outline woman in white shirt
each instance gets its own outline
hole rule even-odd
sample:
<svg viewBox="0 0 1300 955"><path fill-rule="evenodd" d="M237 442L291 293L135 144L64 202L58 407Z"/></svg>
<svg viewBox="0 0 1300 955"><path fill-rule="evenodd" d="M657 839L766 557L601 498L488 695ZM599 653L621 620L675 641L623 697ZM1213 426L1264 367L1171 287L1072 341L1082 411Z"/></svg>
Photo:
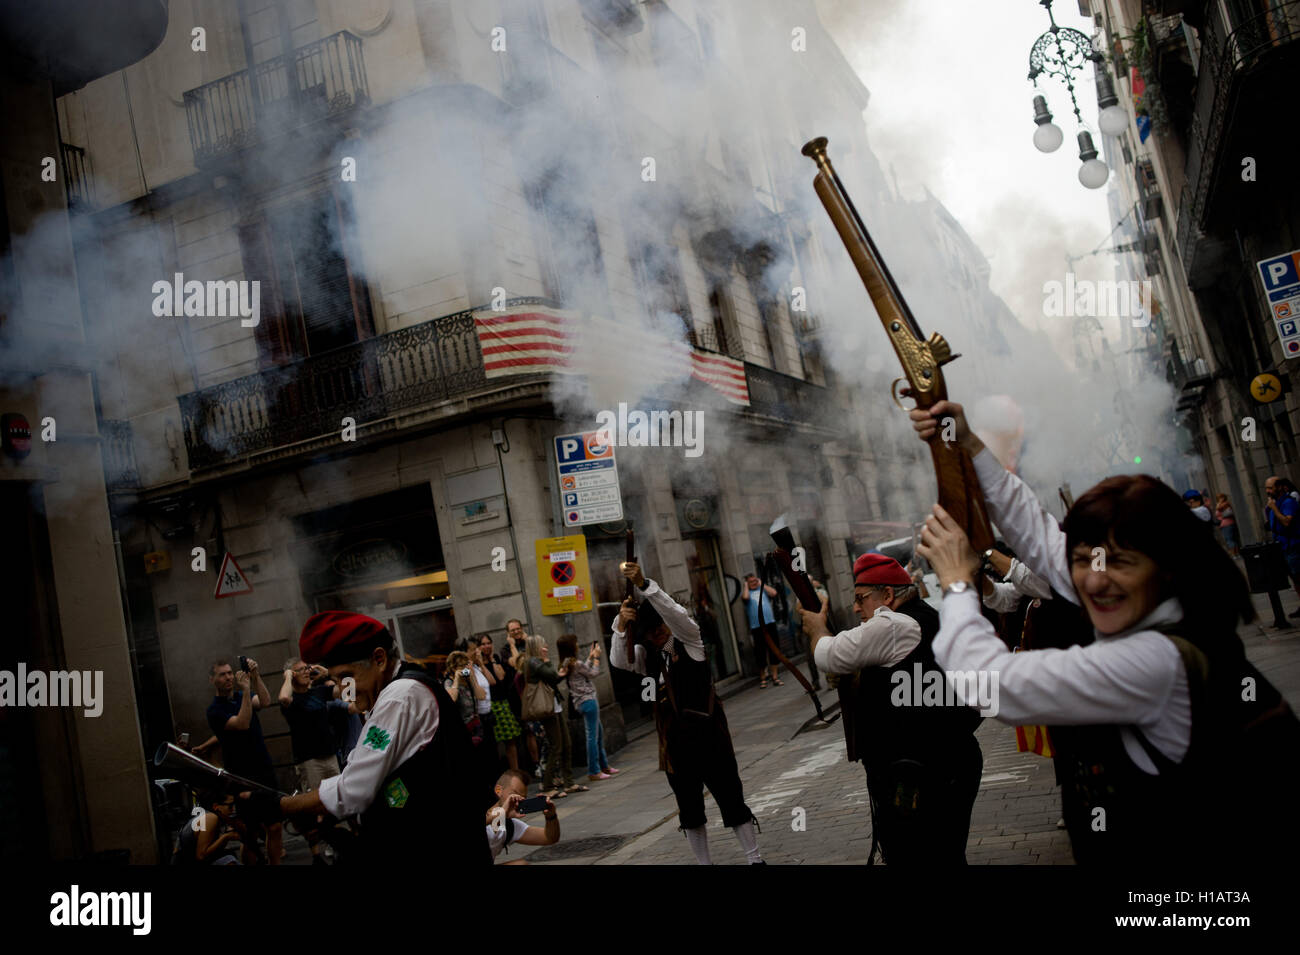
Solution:
<svg viewBox="0 0 1300 955"><path fill-rule="evenodd" d="M955 418L959 443L972 457L990 516L1021 561L1065 598L1086 608L1096 638L1087 645L1012 654L981 614L973 581L980 562L961 528L937 504L924 529L918 549L937 573L944 593L940 631L933 644L937 660L947 672L986 673L997 694L997 719L1010 724L1049 724L1056 749L1066 823L1077 861L1115 864L1139 860L1204 859L1196 833L1204 818L1217 766L1186 759L1193 744L1193 708L1185 659L1225 670L1246 663L1235 625L1255 616L1246 583L1232 561L1172 489L1146 475L1113 477L1080 496L1061 527L1039 504L1032 491L999 463L967 426L961 406L946 401L910 414L922 440L934 438L941 417Z"/></svg>

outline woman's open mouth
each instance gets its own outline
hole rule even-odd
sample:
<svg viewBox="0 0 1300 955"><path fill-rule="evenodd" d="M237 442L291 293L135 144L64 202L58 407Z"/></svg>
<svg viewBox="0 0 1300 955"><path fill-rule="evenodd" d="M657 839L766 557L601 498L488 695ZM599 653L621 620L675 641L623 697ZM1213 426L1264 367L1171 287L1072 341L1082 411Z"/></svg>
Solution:
<svg viewBox="0 0 1300 955"><path fill-rule="evenodd" d="M1098 611L1102 613L1108 613L1113 612L1123 603L1126 598L1122 595L1110 595L1106 596L1088 596L1089 603Z"/></svg>

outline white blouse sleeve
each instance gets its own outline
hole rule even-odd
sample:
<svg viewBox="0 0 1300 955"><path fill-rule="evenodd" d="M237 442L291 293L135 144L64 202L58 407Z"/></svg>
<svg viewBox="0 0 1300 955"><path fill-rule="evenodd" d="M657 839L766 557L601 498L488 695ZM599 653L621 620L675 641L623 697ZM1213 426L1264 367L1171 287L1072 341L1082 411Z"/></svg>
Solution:
<svg viewBox="0 0 1300 955"><path fill-rule="evenodd" d="M1074 603L1078 603L1071 577L1064 533L1053 516L1042 508L1034 494L1017 476L1006 470L991 451L985 448L974 457L973 461L988 507L989 514L1020 561L1064 597Z"/></svg>

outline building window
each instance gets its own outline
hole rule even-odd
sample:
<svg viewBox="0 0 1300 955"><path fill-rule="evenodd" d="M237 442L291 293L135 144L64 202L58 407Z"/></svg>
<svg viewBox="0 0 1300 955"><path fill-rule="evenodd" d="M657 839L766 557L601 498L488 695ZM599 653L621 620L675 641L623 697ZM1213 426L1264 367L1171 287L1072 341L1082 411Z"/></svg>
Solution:
<svg viewBox="0 0 1300 955"><path fill-rule="evenodd" d="M741 339L736 325L734 313L729 297L721 284L717 283L711 287L708 298L710 314L710 323L697 330L695 345L703 349L713 351L743 360L745 356Z"/></svg>
<svg viewBox="0 0 1300 955"><path fill-rule="evenodd" d="M543 177L526 186L528 200L536 215L542 276L548 295L566 307L598 307L609 298L598 231L593 211L554 170Z"/></svg>
<svg viewBox="0 0 1300 955"><path fill-rule="evenodd" d="M691 312L684 281L682 276L678 251L675 246L658 246L645 242L632 256L632 264L642 290L647 311L653 316L666 313L679 316L687 328L691 327Z"/></svg>
<svg viewBox="0 0 1300 955"><path fill-rule="evenodd" d="M371 336L374 332L368 293L347 253L346 230L352 220L343 202L331 192L326 191L294 203L266 211L265 216L241 229L241 244L246 278L261 281L261 321L255 331L264 364L279 364L334 349Z"/></svg>

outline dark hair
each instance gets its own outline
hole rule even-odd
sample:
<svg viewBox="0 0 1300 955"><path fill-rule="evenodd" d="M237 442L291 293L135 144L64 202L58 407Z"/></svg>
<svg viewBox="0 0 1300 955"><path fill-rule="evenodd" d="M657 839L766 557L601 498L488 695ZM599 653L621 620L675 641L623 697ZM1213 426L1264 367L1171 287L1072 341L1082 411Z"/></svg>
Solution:
<svg viewBox="0 0 1300 955"><path fill-rule="evenodd" d="M229 666L233 667L229 659L224 658L220 658L215 660L210 664L209 677L215 676L217 670L223 666Z"/></svg>
<svg viewBox="0 0 1300 955"><path fill-rule="evenodd" d="M211 810L215 806L223 803L228 799L230 794L218 789L212 788L210 789L206 788L198 791L196 797L200 807L206 810Z"/></svg>
<svg viewBox="0 0 1300 955"><path fill-rule="evenodd" d="M648 643L651 635L655 633L664 622L657 610L647 601L642 601L636 608L636 617L631 626L632 635L635 642L640 643Z"/></svg>
<svg viewBox="0 0 1300 955"><path fill-rule="evenodd" d="M557 647L558 655L562 661L577 656L577 638L576 634L570 633L566 633L557 638Z"/></svg>
<svg viewBox="0 0 1300 955"><path fill-rule="evenodd" d="M1212 525L1193 515L1176 491L1149 475L1125 475L1105 479L1078 498L1064 520L1068 561L1077 545L1100 546L1111 544L1141 552L1154 561L1165 580L1163 597L1177 597L1182 607L1186 638L1206 652L1234 646L1240 653L1240 642L1236 636L1236 624L1254 619L1255 612L1246 580L1224 548L1212 537Z"/></svg>

